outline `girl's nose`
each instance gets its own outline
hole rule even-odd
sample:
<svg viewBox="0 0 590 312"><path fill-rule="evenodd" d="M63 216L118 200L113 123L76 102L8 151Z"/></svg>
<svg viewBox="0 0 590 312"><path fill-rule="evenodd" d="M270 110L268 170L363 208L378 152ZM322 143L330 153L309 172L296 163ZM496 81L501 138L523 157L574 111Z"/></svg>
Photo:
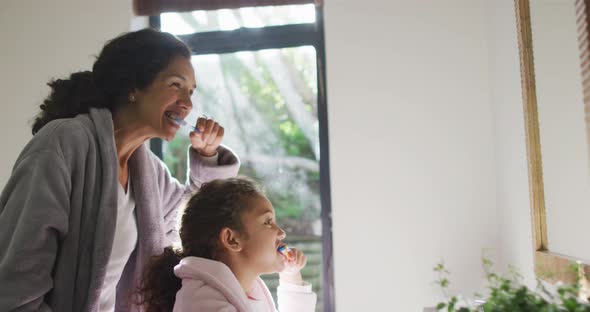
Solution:
<svg viewBox="0 0 590 312"><path fill-rule="evenodd" d="M286 238L286 233L282 228L278 227L279 234L278 235L280 240L282 240Z"/></svg>

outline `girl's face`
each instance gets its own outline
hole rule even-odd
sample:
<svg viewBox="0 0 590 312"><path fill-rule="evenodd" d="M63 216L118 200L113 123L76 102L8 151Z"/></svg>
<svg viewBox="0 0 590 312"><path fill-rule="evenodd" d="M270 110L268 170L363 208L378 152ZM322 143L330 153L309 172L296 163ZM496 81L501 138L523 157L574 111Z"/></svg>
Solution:
<svg viewBox="0 0 590 312"><path fill-rule="evenodd" d="M242 258L246 263L246 265L258 274L263 274L279 272L285 268L284 258L277 250L282 240L286 237L286 233L276 224L275 213L273 206L267 198L263 196L257 196L249 201L252 208L243 213L241 218L243 226L242 245Z"/></svg>
<svg viewBox="0 0 590 312"><path fill-rule="evenodd" d="M179 117L183 119L188 115L192 108L191 96L196 87L194 70L190 60L181 56L172 59L169 65L157 74L153 82L146 89L135 91L136 102L130 104L133 108L134 112L142 125L150 129L154 136L162 138L168 141L174 138L179 126L168 118L166 115L171 114Z"/></svg>

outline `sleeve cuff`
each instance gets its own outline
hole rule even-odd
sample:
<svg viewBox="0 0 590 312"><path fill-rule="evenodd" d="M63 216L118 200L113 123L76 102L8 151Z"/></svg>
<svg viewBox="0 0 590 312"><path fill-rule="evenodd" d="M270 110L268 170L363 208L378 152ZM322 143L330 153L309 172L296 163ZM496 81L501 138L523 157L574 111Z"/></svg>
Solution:
<svg viewBox="0 0 590 312"><path fill-rule="evenodd" d="M199 156L202 161L204 165L212 167L215 166L219 165L218 164L219 153L216 153L215 155L208 157L203 156L199 155Z"/></svg>
<svg viewBox="0 0 590 312"><path fill-rule="evenodd" d="M193 189L198 188L204 183L208 182L215 179L221 179L235 177L238 173L240 165L239 159L237 157L230 149L224 146L219 147L216 155L209 157L203 157L195 150L189 146L188 151L188 165L187 176Z"/></svg>
<svg viewBox="0 0 590 312"><path fill-rule="evenodd" d="M303 282L303 284L301 285L283 281L280 283L278 287L283 291L291 292L304 293L312 293L312 287L311 283L307 282Z"/></svg>

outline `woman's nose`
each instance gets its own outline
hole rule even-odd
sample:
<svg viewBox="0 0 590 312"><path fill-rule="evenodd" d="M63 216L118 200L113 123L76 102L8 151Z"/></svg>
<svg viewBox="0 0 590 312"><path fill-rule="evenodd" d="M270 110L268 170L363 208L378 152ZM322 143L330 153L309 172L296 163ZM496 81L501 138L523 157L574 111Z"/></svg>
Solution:
<svg viewBox="0 0 590 312"><path fill-rule="evenodd" d="M193 106L190 94L187 91L186 95L182 96L178 101L178 103L181 107L182 109L188 111L186 112L190 112Z"/></svg>

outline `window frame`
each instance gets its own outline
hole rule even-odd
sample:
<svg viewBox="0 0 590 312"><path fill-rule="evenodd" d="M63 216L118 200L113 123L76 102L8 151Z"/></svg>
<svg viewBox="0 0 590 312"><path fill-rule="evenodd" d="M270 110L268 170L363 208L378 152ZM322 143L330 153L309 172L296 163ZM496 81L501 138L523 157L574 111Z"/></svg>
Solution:
<svg viewBox="0 0 590 312"><path fill-rule="evenodd" d="M335 312L332 225L331 192L329 154L327 98L326 91L326 72L323 7L316 4L316 23L304 24L292 24L276 26L268 26L260 28L240 28L235 30L202 32L177 36L189 45L194 55L230 53L244 51L256 51L266 49L277 49L304 46L313 46L316 51L318 94L317 108L319 127L320 159L320 191L322 234L322 294L324 312ZM163 160L163 142L160 138L150 140L150 148L159 158ZM159 15L155 16L149 16L149 28L161 29L161 20Z"/></svg>

